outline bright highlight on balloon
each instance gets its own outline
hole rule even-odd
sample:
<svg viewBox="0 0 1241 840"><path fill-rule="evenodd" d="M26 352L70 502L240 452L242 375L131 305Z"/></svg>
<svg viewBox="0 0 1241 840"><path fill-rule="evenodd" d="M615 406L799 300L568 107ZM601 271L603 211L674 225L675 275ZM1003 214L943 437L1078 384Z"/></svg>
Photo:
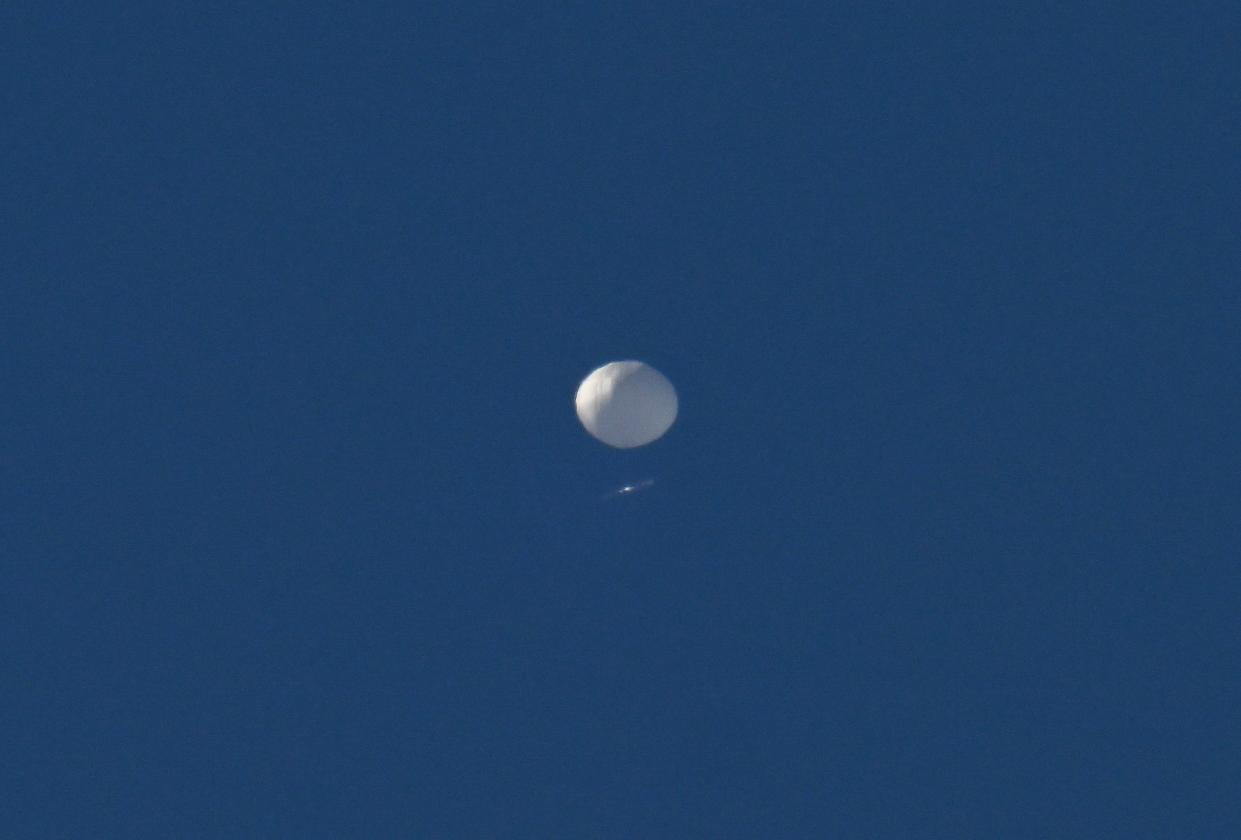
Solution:
<svg viewBox="0 0 1241 840"><path fill-rule="evenodd" d="M602 442L617 448L632 448L650 443L662 436L674 422L678 409L677 395L669 380L652 367L637 361L619 361L606 364L590 373L581 383L576 393L576 409L579 419L590 434Z"/></svg>

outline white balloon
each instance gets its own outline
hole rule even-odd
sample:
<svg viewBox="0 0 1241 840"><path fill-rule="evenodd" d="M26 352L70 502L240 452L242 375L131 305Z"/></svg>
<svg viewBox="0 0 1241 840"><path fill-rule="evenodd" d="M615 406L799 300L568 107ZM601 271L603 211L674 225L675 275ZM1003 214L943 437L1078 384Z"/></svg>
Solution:
<svg viewBox="0 0 1241 840"><path fill-rule="evenodd" d="M631 448L648 444L662 436L674 422L678 409L678 399L672 384L658 371L642 362L634 361L619 361L606 364L590 373L581 383L576 394L576 409L578 417L589 433L602 442L617 448Z"/></svg>

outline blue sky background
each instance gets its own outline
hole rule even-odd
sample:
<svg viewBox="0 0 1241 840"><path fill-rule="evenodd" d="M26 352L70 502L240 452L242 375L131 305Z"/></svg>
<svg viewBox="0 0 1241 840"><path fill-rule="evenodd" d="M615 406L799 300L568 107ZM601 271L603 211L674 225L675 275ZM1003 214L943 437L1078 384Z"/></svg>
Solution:
<svg viewBox="0 0 1241 840"><path fill-rule="evenodd" d="M236 11L178 3L6 8L1 193L0 519L3 832L8 837L1241 837L1238 398L1241 136L1236 8L1229 4L898 5L308 4ZM576 383L596 364L638 357L666 372L679 389L682 415L666 438L640 451L610 451L583 433L571 409ZM607 490L649 476L658 483L633 497L600 502Z"/></svg>

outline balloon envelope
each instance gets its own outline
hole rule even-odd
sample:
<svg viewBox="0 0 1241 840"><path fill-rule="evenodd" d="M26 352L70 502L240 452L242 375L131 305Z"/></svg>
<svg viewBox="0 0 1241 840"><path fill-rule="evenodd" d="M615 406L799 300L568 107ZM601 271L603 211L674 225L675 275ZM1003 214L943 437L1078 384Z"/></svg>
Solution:
<svg viewBox="0 0 1241 840"><path fill-rule="evenodd" d="M632 448L647 444L661 437L674 422L678 409L678 400L675 390L667 378L650 366L638 361L619 361L606 364L590 373L581 383L576 393L576 408L579 419L590 434L608 445L619 448Z"/></svg>

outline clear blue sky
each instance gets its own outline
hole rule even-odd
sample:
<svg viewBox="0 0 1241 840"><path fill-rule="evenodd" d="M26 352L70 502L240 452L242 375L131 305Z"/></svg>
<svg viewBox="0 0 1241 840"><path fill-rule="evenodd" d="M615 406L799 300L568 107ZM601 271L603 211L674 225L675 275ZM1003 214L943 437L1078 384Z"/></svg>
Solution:
<svg viewBox="0 0 1241 840"><path fill-rule="evenodd" d="M1214 838L1241 836L1241 461L1239 454L1241 68L1235 4L856 5L339 4L316 2L228 11L177 3L5 9L1 251L0 750L3 837ZM596 364L643 358L678 385L682 414L667 437L640 451L609 451L582 432L571 408L576 383ZM601 503L608 489L655 477L645 493Z"/></svg>

